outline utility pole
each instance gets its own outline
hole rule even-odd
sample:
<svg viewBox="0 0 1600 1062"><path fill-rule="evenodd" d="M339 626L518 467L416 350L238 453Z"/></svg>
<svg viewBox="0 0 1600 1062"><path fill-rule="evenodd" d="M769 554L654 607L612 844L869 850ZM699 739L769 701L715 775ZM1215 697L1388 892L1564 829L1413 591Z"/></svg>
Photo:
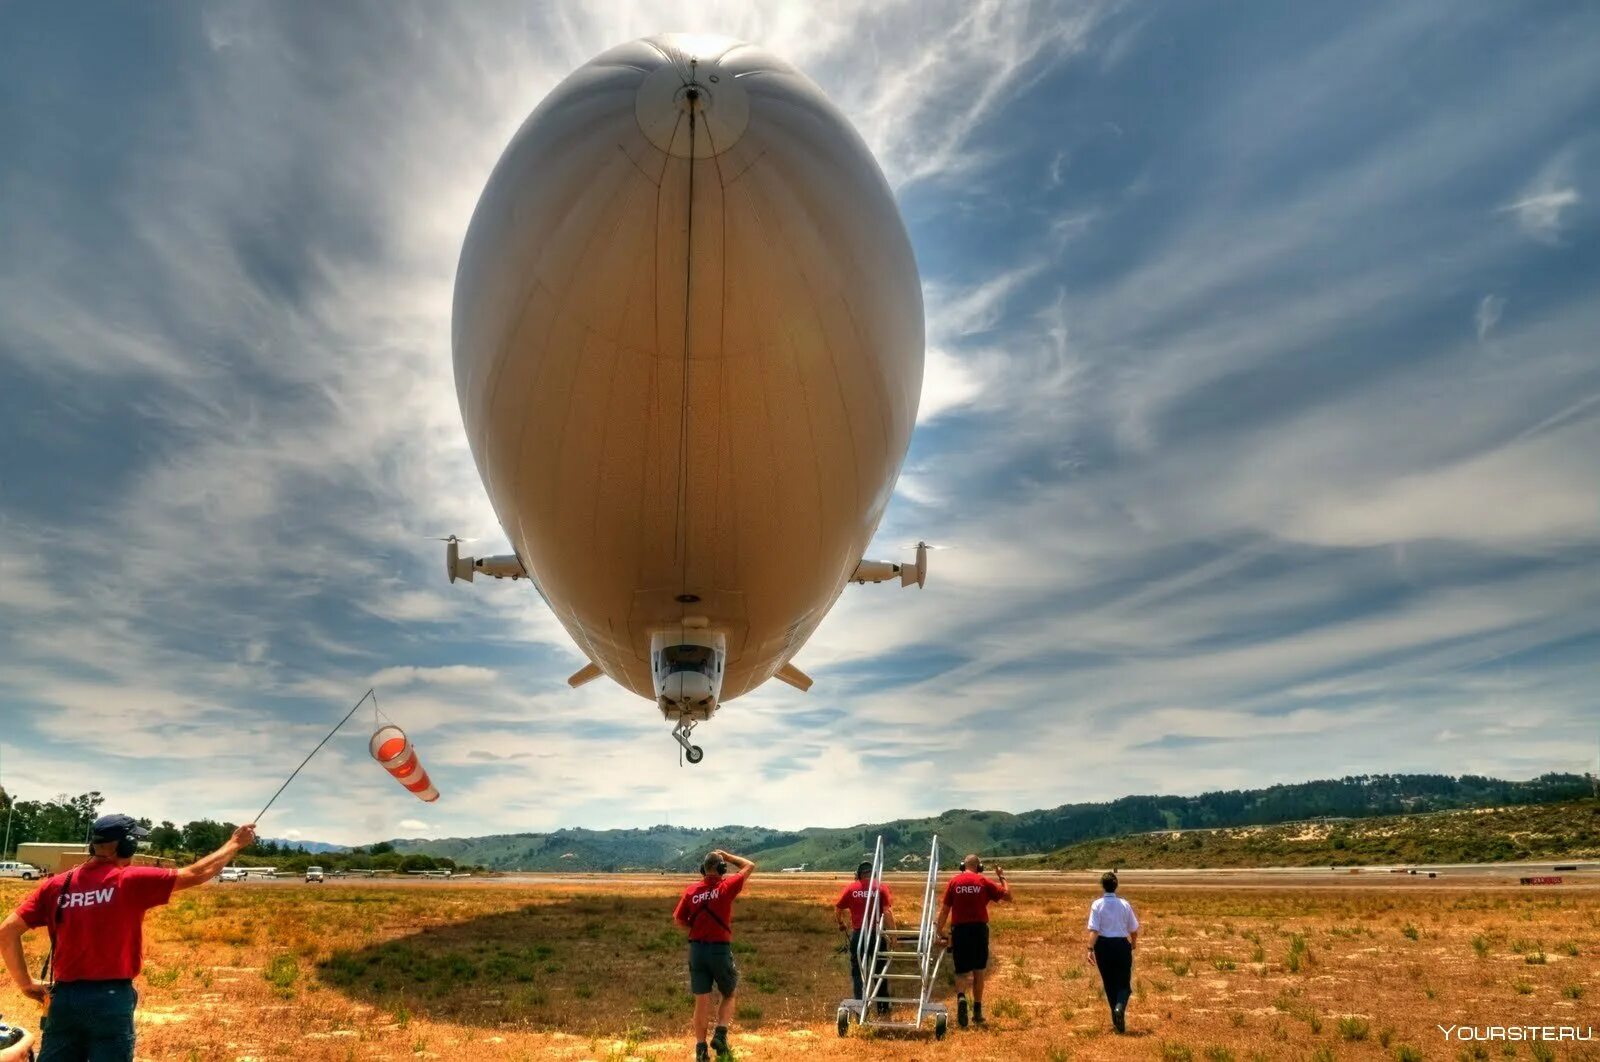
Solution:
<svg viewBox="0 0 1600 1062"><path fill-rule="evenodd" d="M5 796L7 813L3 846L0 844L0 861L7 860L10 847L10 839L15 799L4 790L3 784L0 784L0 795Z"/></svg>

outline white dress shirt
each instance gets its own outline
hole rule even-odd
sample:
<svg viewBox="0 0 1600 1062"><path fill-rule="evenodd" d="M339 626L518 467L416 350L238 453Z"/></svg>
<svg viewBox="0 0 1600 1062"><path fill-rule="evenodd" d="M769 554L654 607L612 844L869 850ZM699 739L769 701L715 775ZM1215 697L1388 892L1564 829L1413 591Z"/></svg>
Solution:
<svg viewBox="0 0 1600 1062"><path fill-rule="evenodd" d="M1112 893L1106 893L1091 905L1087 928L1106 938L1126 938L1139 930L1139 923L1129 903Z"/></svg>

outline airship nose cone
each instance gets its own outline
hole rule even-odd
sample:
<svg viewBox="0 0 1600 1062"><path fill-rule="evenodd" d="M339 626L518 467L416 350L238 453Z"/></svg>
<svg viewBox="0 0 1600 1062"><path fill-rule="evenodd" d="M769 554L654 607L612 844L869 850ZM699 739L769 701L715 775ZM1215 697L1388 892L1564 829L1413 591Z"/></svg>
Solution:
<svg viewBox="0 0 1600 1062"><path fill-rule="evenodd" d="M663 63L646 76L636 94L635 111L640 130L656 148L674 157L702 159L721 154L737 144L749 124L749 103L747 94L725 59L742 45L728 38L710 38L686 35L670 35L648 39L647 43L660 54Z"/></svg>

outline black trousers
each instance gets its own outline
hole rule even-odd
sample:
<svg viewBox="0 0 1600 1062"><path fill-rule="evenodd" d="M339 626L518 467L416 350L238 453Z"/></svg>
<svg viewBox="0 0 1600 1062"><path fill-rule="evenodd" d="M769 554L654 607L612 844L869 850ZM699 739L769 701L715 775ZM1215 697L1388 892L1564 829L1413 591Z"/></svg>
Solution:
<svg viewBox="0 0 1600 1062"><path fill-rule="evenodd" d="M1094 946L1094 953L1108 1003L1114 1011L1120 1004L1125 1008L1131 996L1132 947L1127 938L1097 937Z"/></svg>
<svg viewBox="0 0 1600 1062"><path fill-rule="evenodd" d="M849 945L853 998L859 1000L863 999L865 986L863 973L860 963L858 952L862 930L854 928L849 935ZM885 984L880 984L877 996L884 995ZM880 938L880 950L884 945L884 941Z"/></svg>

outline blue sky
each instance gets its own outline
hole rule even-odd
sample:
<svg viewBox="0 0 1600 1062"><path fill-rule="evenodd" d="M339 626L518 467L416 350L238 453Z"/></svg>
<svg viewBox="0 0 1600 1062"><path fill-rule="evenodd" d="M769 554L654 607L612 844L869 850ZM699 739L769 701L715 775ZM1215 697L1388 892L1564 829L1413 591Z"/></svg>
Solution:
<svg viewBox="0 0 1600 1062"><path fill-rule="evenodd" d="M161 818L246 818L368 685L417 741L445 799L417 805L365 759L366 716L330 746L272 811L265 832L331 840L655 823L837 825L964 806L1021 809L1136 792L1190 792L1377 770L1513 775L1593 768L1600 631L1600 103L1600 10L1591 5L992 3L589 5L9 5L0 10L0 578L0 731L8 787L26 797L99 788L120 808ZM730 704L702 731L707 763L681 769L658 712L604 682L568 691L577 651L526 586L446 586L438 533L500 537L463 440L449 363L449 308L460 239L491 166L528 110L566 73L613 43L664 30L720 32L760 42L804 68L858 125L896 188L924 277L930 345L920 425L877 552L923 537L959 547L935 554L926 591L852 587L796 661L817 679L809 695L777 685Z"/></svg>

